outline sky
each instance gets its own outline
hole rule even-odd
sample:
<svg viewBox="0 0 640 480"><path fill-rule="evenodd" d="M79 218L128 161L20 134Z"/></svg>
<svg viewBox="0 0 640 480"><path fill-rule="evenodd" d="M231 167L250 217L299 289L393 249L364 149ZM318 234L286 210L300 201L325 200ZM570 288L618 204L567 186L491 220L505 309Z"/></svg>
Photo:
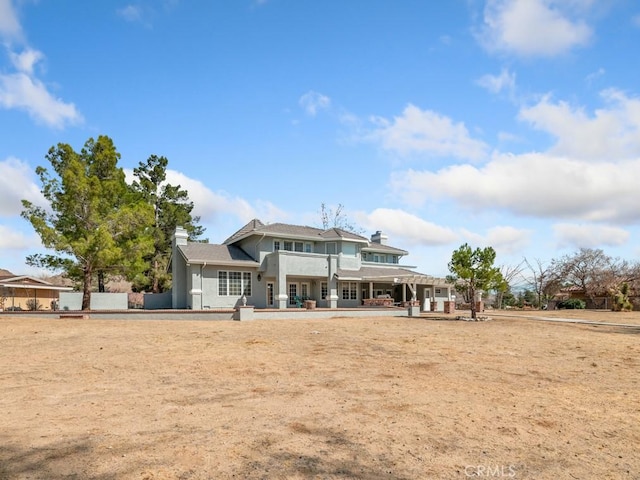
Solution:
<svg viewBox="0 0 640 480"><path fill-rule="evenodd" d="M30 224L20 217L22 198L44 206L36 166L50 167L44 156L51 147L64 142L79 151L87 140L104 134L112 138L121 156L119 165L129 172L153 154L169 158L168 182L186 189L211 243L219 243L252 219L321 227L320 206L344 207L344 213L367 237L379 229L388 236L390 245L410 251L402 262L427 275L446 276L452 252L465 242L474 248L492 246L497 252L496 265L513 267L525 259L545 263L583 248L598 248L615 258L637 261L640 254L640 6L635 0L401 0L115 0L92 2L69 0L0 0L0 267L17 274L36 275L44 273L25 264L25 256L45 251Z"/></svg>

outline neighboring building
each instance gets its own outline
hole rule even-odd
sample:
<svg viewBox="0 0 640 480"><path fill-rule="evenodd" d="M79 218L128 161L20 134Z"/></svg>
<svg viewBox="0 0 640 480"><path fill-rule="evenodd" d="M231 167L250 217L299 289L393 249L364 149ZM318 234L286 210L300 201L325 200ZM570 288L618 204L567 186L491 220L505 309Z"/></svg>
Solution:
<svg viewBox="0 0 640 480"><path fill-rule="evenodd" d="M72 287L58 286L38 278L27 276L17 276L6 270L0 270L0 310L48 310L55 309L58 304L59 293L62 291L71 291Z"/></svg>
<svg viewBox="0 0 640 480"><path fill-rule="evenodd" d="M205 309L230 308L240 306L244 295L248 304L260 308L284 308L299 307L302 300L313 299L320 308L347 308L383 302L401 305L411 300L419 301L425 310L444 310L444 302L451 300L452 286L440 279L415 272L414 267L401 265L401 260L409 252L387 245L387 236L378 230L370 239L338 228L324 229L279 223L265 224L255 218L220 244L195 243L187 241L187 231L177 228L173 238L172 269L173 279L172 308Z"/></svg>

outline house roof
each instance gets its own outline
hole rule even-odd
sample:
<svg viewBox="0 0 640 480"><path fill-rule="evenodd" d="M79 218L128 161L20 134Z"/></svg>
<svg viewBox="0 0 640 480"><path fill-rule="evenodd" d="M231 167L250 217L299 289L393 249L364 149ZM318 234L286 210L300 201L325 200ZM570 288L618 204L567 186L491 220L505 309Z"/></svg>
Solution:
<svg viewBox="0 0 640 480"><path fill-rule="evenodd" d="M447 282L443 279L419 273L405 268L385 267L374 267L366 266L356 270L352 270L338 269L335 275L339 280L368 281L373 281L377 280L384 281L390 281L393 283L405 283L409 280L419 284L440 285L447 285Z"/></svg>
<svg viewBox="0 0 640 480"><path fill-rule="evenodd" d="M362 248L372 251L380 251L391 252L404 255L409 254L405 250L399 249L389 246L370 242L367 238L358 234L335 227L325 230L314 227L281 223L265 224L257 219L253 219L240 229L225 240L223 244L232 244L243 238L256 234L260 234L279 237L305 239L315 241L330 241L349 240L368 245Z"/></svg>
<svg viewBox="0 0 640 480"><path fill-rule="evenodd" d="M245 262L249 265L254 266L258 264L254 259L241 249L233 245L220 245L194 242L190 242L185 245L179 245L178 248L187 262L197 264L204 263L227 264L238 264L238 262Z"/></svg>
<svg viewBox="0 0 640 480"><path fill-rule="evenodd" d="M42 289L49 290L68 291L72 290L73 287L59 286L38 278L27 276L14 276L16 275L6 276L0 276L0 287L24 289Z"/></svg>
<svg viewBox="0 0 640 480"><path fill-rule="evenodd" d="M393 253L401 255L408 255L408 252L405 250L390 246L373 242L370 242L369 246L361 248L363 251L370 252L378 252Z"/></svg>

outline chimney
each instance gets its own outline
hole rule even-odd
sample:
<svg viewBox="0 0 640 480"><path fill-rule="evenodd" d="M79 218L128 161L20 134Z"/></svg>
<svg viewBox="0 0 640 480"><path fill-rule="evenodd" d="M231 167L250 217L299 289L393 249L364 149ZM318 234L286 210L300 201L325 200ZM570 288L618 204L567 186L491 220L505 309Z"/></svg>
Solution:
<svg viewBox="0 0 640 480"><path fill-rule="evenodd" d="M387 235L383 234L382 231L379 230L375 232L377 233L371 235L371 242L380 244L382 245L386 245L388 239Z"/></svg>
<svg viewBox="0 0 640 480"><path fill-rule="evenodd" d="M176 229L172 239L173 241L174 246L179 245L187 245L188 235L187 230L182 227L178 226Z"/></svg>

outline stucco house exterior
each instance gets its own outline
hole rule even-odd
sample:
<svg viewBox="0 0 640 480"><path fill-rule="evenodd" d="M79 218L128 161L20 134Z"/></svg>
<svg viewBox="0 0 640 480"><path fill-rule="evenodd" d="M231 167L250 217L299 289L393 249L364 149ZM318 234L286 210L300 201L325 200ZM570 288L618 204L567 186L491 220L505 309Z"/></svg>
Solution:
<svg viewBox="0 0 640 480"><path fill-rule="evenodd" d="M314 300L318 308L351 308L366 305L385 304L404 305L411 301L419 302L424 310L443 311L446 301L450 301L453 287L441 279L419 273L400 262L409 253L402 249L388 245L386 235L379 231L369 238L336 228L324 229L280 223L266 224L255 218L230 236L221 244L196 243L187 241L187 232L179 226L174 233L171 268L173 276L172 307L176 309L208 309L235 308L245 303L256 308L284 309L301 307L301 300Z"/></svg>
<svg viewBox="0 0 640 480"><path fill-rule="evenodd" d="M16 275L6 270L0 270L0 310L49 310L54 309L57 305L60 292L72 291L72 287L59 286L38 278L24 275Z"/></svg>

